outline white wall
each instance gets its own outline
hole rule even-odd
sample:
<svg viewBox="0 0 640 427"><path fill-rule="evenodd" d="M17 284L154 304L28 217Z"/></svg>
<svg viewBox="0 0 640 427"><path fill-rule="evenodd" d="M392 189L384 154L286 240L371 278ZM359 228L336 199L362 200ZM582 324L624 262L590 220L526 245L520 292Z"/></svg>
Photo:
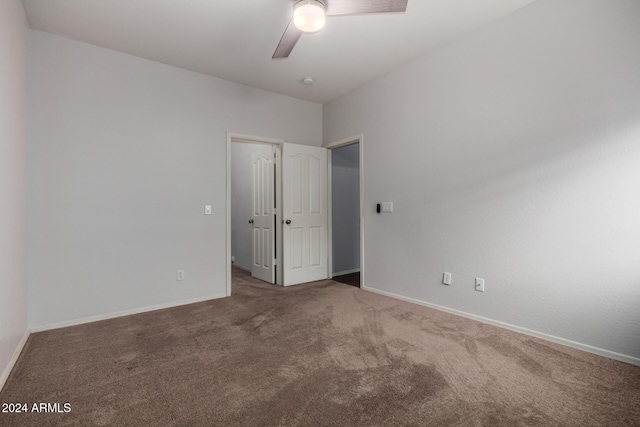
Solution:
<svg viewBox="0 0 640 427"><path fill-rule="evenodd" d="M27 23L21 0L7 0L0 2L0 273L0 389L6 379L12 358L27 330L26 251L27 231L26 227L27 185L26 148L27 144L26 127L26 101Z"/></svg>
<svg viewBox="0 0 640 427"><path fill-rule="evenodd" d="M28 248L29 324L37 328L88 318L225 295L226 285L225 195L226 185L226 131L283 139L290 142L321 145L322 106L301 101L40 32L31 31L28 109L30 124L28 151L29 173ZM185 269L185 281L176 282L176 269ZM204 204L213 205L213 215L204 216Z"/></svg>
<svg viewBox="0 0 640 427"><path fill-rule="evenodd" d="M253 186L252 161L252 153L269 147L269 145L248 143L232 143L231 168L231 201L232 255L235 259L234 265L250 271L252 267L253 226L247 222L252 218L252 196Z"/></svg>
<svg viewBox="0 0 640 427"><path fill-rule="evenodd" d="M324 141L331 141L363 132L367 142L364 155L366 214L365 218L367 287L468 313L604 350L609 355L640 364L640 24L640 2L633 0L538 0L520 11L324 106ZM377 216L373 207L376 200L393 200L395 213ZM474 292L474 277L486 279L485 293ZM440 284L443 271L453 272L453 285L449 287Z"/></svg>
<svg viewBox="0 0 640 427"><path fill-rule="evenodd" d="M330 150L332 161L332 170L331 174L332 186L332 268L334 273L356 270L360 268L360 181L359 158L359 144L353 144Z"/></svg>

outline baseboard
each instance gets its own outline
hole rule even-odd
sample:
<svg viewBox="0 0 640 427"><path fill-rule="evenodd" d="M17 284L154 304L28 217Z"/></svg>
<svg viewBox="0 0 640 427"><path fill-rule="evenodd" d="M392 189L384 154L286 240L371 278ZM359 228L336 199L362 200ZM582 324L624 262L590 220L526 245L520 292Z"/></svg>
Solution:
<svg viewBox="0 0 640 427"><path fill-rule="evenodd" d="M332 273L332 277L333 277L350 274L360 272L360 268L355 268L357 269L346 270Z"/></svg>
<svg viewBox="0 0 640 427"><path fill-rule="evenodd" d="M15 350L13 355L1 376L0 377L0 390L1 392L12 370L17 362L20 355L31 333L29 329L27 329L24 334L17 347Z"/></svg>
<svg viewBox="0 0 640 427"><path fill-rule="evenodd" d="M30 329L32 333L67 327L104 320L136 314L170 308L185 305L226 297L226 293L224 294L218 294L186 300L156 305L137 308L116 312L93 316L77 319L61 322L36 326L32 326Z"/></svg>
<svg viewBox="0 0 640 427"><path fill-rule="evenodd" d="M640 358L630 356L595 347L581 343L550 335L496 320L450 308L430 303L413 298L407 297L393 293L372 288L366 286L361 288L367 291L401 300L445 312L474 320L520 333L580 350L633 365L640 366Z"/></svg>

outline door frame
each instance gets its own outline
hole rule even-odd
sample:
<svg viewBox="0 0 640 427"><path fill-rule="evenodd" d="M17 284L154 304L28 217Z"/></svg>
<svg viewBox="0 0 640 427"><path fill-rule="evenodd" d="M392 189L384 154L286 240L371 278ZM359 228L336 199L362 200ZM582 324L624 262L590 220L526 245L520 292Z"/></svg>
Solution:
<svg viewBox="0 0 640 427"><path fill-rule="evenodd" d="M322 145L330 151L334 149L354 144L359 144L359 189L360 231L360 288L365 289L365 262L364 239L365 222L364 215L364 180L363 151L364 134L360 134L353 136L330 142ZM332 156L329 152L328 161L328 185L327 189L328 203L328 256L329 278L333 278L333 257L332 226Z"/></svg>
<svg viewBox="0 0 640 427"><path fill-rule="evenodd" d="M276 158L275 171L276 169L276 182L273 189L276 193L276 208L274 233L279 240L281 237L281 216L281 189L279 183L281 183L281 149L283 140L230 132L226 132L226 139L226 234L226 296L231 296L232 291L231 287L232 279L232 265L231 258L232 254L231 241L231 161L232 143L243 143L269 145L275 146ZM276 265L276 284L280 285L282 282L282 268L278 268L282 258L282 249L280 244L276 244L276 258L278 261Z"/></svg>

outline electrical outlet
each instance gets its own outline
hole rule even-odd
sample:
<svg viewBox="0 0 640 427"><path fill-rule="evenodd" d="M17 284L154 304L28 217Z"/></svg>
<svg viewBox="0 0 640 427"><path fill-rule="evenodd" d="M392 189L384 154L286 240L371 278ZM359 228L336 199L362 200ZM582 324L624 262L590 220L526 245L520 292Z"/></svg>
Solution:
<svg viewBox="0 0 640 427"><path fill-rule="evenodd" d="M177 281L181 281L184 280L184 270L180 269L181 270L177 270L177 276L176 274Z"/></svg>
<svg viewBox="0 0 640 427"><path fill-rule="evenodd" d="M449 272L444 272L443 277L442 283L446 285L451 285L452 277L451 273Z"/></svg>
<svg viewBox="0 0 640 427"><path fill-rule="evenodd" d="M393 213L393 202L389 201L390 202L382 202L381 205L381 212Z"/></svg>
<svg viewBox="0 0 640 427"><path fill-rule="evenodd" d="M210 205L205 205L205 215L211 215L212 213L212 206Z"/></svg>
<svg viewBox="0 0 640 427"><path fill-rule="evenodd" d="M480 278L475 278L475 290L480 292L484 292L485 288L484 281L484 279Z"/></svg>

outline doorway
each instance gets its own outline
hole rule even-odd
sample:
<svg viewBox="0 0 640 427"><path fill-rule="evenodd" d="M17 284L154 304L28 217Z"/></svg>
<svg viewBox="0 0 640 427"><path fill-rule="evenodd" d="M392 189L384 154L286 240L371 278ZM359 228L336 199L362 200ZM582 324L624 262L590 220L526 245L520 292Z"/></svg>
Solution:
<svg viewBox="0 0 640 427"><path fill-rule="evenodd" d="M226 295L230 297L232 290L232 269L234 265L251 273L254 255L253 248L254 231L253 200L252 188L254 184L252 160L256 153L270 149L274 152L276 157L274 163L275 176L273 184L274 202L272 240L271 246L274 250L270 255L274 259L281 257L281 250L280 245L276 245L278 228L276 225L280 223L280 211L274 207L280 205L280 193L276 185L280 180L281 173L278 162L282 140L239 134L227 133L227 147L226 217ZM244 169L243 178L234 181L232 171L236 167ZM280 275L274 264L274 283L281 283ZM238 158L233 157L234 150Z"/></svg>
<svg viewBox="0 0 640 427"><path fill-rule="evenodd" d="M250 272L253 277L272 284L276 283L275 246L277 237L277 229L275 225L276 193L275 161L276 145L259 143L233 142L231 151L231 261L234 267Z"/></svg>
<svg viewBox="0 0 640 427"><path fill-rule="evenodd" d="M238 246L232 243L235 238L234 232L246 227L251 235L251 243L244 246L251 246L251 276L270 282L285 286L329 278L328 219L329 215L328 188L328 152L327 148L285 143L280 140L227 133L227 218L226 222L227 272L227 296L231 296L232 265L248 264L248 250L239 251ZM243 145L249 146L250 168L245 172L249 177L234 180L250 181L251 194L248 212L232 214L232 208L239 202L232 196L234 183L232 171L234 147ZM269 273L263 267L272 267ZM237 258L242 252L244 259ZM270 186L271 190L261 191ZM259 271L253 271L257 265ZM260 273L266 274L263 279Z"/></svg>
<svg viewBox="0 0 640 427"><path fill-rule="evenodd" d="M329 149L329 176L330 226L330 277L337 281L353 286L364 287L364 255L363 251L364 231L363 203L364 191L363 187L364 177L362 165L363 141L363 135L359 135L330 143L324 146Z"/></svg>

